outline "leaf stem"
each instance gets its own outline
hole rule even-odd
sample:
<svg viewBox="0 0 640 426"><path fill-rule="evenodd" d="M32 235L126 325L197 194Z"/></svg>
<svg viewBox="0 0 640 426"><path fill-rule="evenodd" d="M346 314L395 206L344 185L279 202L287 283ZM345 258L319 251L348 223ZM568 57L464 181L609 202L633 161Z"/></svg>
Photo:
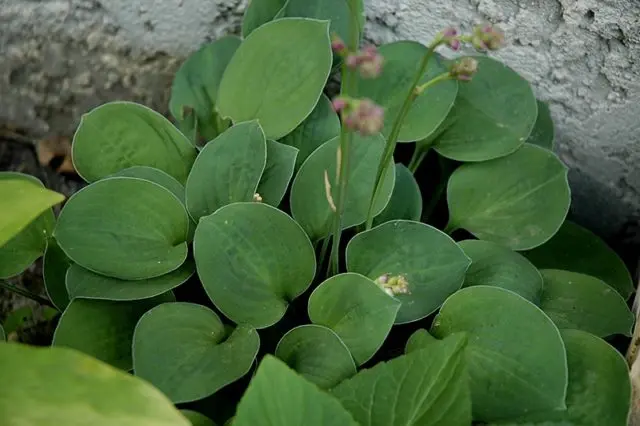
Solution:
<svg viewBox="0 0 640 426"><path fill-rule="evenodd" d="M45 305L50 307L55 308L51 301L30 291L23 288L18 287L3 280L0 280L0 287L17 294L30 299L42 305Z"/></svg>
<svg viewBox="0 0 640 426"><path fill-rule="evenodd" d="M398 137L403 123L416 96L416 90L420 81L426 70L429 61L435 49L441 42L434 42L429 47L423 58L402 106L400 112L395 121L380 160L369 205L365 230L371 229L373 222L373 213L375 201L382 185L381 184L387 171L387 165L392 158L397 142Z"/></svg>

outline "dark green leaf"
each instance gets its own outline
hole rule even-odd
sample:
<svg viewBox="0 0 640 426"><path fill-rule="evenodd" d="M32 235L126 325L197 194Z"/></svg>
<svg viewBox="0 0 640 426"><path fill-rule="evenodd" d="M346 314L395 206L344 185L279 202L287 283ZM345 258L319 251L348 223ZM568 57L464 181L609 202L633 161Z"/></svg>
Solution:
<svg viewBox="0 0 640 426"><path fill-rule="evenodd" d="M195 266L193 260L187 259L179 268L167 274L149 279L131 281L108 277L94 273L78 265L72 265L69 269L66 276L66 287L70 298L79 298L121 301L137 300L150 298L167 292L179 286L188 280L195 273Z"/></svg>
<svg viewBox="0 0 640 426"><path fill-rule="evenodd" d="M527 141L529 143L535 144L547 149L552 150L554 146L555 133L553 120L552 120L548 104L539 100L537 101L538 113L535 124Z"/></svg>
<svg viewBox="0 0 640 426"><path fill-rule="evenodd" d="M335 215L327 198L325 175L330 180L332 197L334 204L337 197L336 167L339 136L325 143L310 156L301 167L292 184L290 202L292 215L305 230L313 242L330 235ZM374 184L376 171L385 146L385 139L379 134L365 138L354 133L350 146L349 161L349 180L342 222L343 228L348 228L365 222ZM379 214L388 203L394 186L395 176L391 160L374 206L374 214Z"/></svg>
<svg viewBox="0 0 640 426"><path fill-rule="evenodd" d="M242 34L245 39L253 30L274 19L285 5L288 0L251 0L248 5L245 11L242 24Z"/></svg>
<svg viewBox="0 0 640 426"><path fill-rule="evenodd" d="M61 346L73 348L126 371L130 370L133 366L131 345L136 324L143 314L156 305L174 300L173 294L168 293L152 299L130 302L117 302L98 300L74 299L61 316L53 337L53 346Z"/></svg>
<svg viewBox="0 0 640 426"><path fill-rule="evenodd" d="M329 389L344 380L356 374L356 366L349 350L340 337L329 328L316 325L302 325L291 330L284 335L278 344L275 352L276 356L309 381L324 389Z"/></svg>
<svg viewBox="0 0 640 426"><path fill-rule="evenodd" d="M177 72L173 82L169 107L172 115L179 123L192 122L194 120L185 114L185 108L193 109L197 118L197 127L201 136L208 141L216 137L223 130L218 127L218 118L215 112L215 104L221 79L227 65L241 43L241 39L236 36L225 36L203 46L197 51L190 55Z"/></svg>
<svg viewBox="0 0 640 426"><path fill-rule="evenodd" d="M418 329L411 335L406 344L405 349L405 353L409 353L421 350L426 348L430 345L439 341L431 335L427 330L423 329Z"/></svg>
<svg viewBox="0 0 640 426"><path fill-rule="evenodd" d="M537 103L531 87L525 79L503 63L487 56L477 56L473 58L478 61L478 71L471 81L460 85L455 104L443 125L444 131L437 139L434 146L439 154L458 161L484 161L504 156L514 152L528 139L537 117Z"/></svg>
<svg viewBox="0 0 640 426"><path fill-rule="evenodd" d="M0 326L0 342L2 342L6 340L6 335L5 331L2 326L1 324Z"/></svg>
<svg viewBox="0 0 640 426"><path fill-rule="evenodd" d="M544 287L540 307L555 323L559 329L575 329L589 332L600 337L606 337L616 334L631 336L634 320L634 316L628 307L625 301L615 290L599 279L586 275L568 271L547 269L541 271L544 281Z"/></svg>
<svg viewBox="0 0 640 426"><path fill-rule="evenodd" d="M457 244L447 235L435 228L418 222L398 220L385 223L355 236L347 245L347 269L375 280L385 274L392 276L403 276L408 284L410 294L399 294L395 296L402 304L396 318L396 325L419 320L434 312L447 298L461 287L464 279L465 273L471 262Z"/></svg>
<svg viewBox="0 0 640 426"><path fill-rule="evenodd" d="M463 286L468 287L478 285L496 286L515 292L535 304L539 304L543 286L542 276L536 267L520 254L500 245L488 241L476 240L466 240L459 243L465 254L471 258L472 262L467 272Z"/></svg>
<svg viewBox="0 0 640 426"><path fill-rule="evenodd" d="M50 300L59 311L63 311L69 303L70 299L67 292L66 283L66 277L67 271L72 264L72 262L60 247L54 238L50 238L47 243L47 247L44 256L42 270L42 274L46 292Z"/></svg>
<svg viewBox="0 0 640 426"><path fill-rule="evenodd" d="M213 310L200 305L188 303L167 303L158 306L145 314L136 325L133 341L134 370L136 375L148 381L162 391L175 403L194 401L208 396L245 375L251 367L259 348L260 340L255 329L241 325L229 332Z"/></svg>
<svg viewBox="0 0 640 426"><path fill-rule="evenodd" d="M421 192L419 186L410 170L400 162L395 165L395 183L390 200L385 209L374 219L374 226L389 221L399 219L419 221L421 217L423 204Z"/></svg>
<svg viewBox="0 0 640 426"><path fill-rule="evenodd" d="M285 194L293 175L298 149L287 145L270 140L267 143L266 165L258 186L257 192L261 197L264 202L275 207L279 205Z"/></svg>
<svg viewBox="0 0 640 426"><path fill-rule="evenodd" d="M60 246L71 260L91 271L116 278L132 280L153 278L174 271L185 261L187 254L187 236L189 218L180 200L160 185L142 179L125 177L113 177L99 181L84 188L71 197L65 205L58 219L54 234Z"/></svg>
<svg viewBox="0 0 640 426"><path fill-rule="evenodd" d="M631 275L624 263L616 253L602 240L590 231L570 221L565 221L559 230L551 239L541 246L523 253L534 265L541 269L559 269L581 273L601 279L610 286L614 288L626 299L634 292L634 286Z"/></svg>
<svg viewBox="0 0 640 426"><path fill-rule="evenodd" d="M567 178L568 169L553 153L532 144L526 144L516 152L506 157L479 163L466 164L455 170L448 183L447 194L450 216L449 229L463 228L481 239L495 242L516 250L527 250L543 244L557 232L566 217L570 203L570 191Z"/></svg>
<svg viewBox="0 0 640 426"><path fill-rule="evenodd" d="M475 286L460 290L447 300L434 321L431 332L437 338L443 338L457 332L466 332L468 336L467 357L469 369L474 420L488 422L512 418L531 412L564 409L567 381L567 366L564 345L558 330L551 320L537 307L517 294L497 287Z"/></svg>
<svg viewBox="0 0 640 426"><path fill-rule="evenodd" d="M349 4L353 0L288 0L282 9L281 13L281 17L298 18L311 18L330 21L329 33L338 35L341 39L346 41L351 39L351 14Z"/></svg>
<svg viewBox="0 0 640 426"><path fill-rule="evenodd" d="M214 212L222 206L235 202L252 201L255 194L266 163L267 151L265 138L261 128L257 121L251 121L237 124L226 131L205 146L197 157L186 184L186 202L189 213L196 222L201 218Z"/></svg>
<svg viewBox="0 0 640 426"><path fill-rule="evenodd" d="M332 107L331 102L327 96L323 94L309 116L297 127L290 133L281 139L280 142L299 149L298 155L296 159L296 169L298 169L309 156L314 151L324 143L340 135L340 122L338 116Z"/></svg>
<svg viewBox="0 0 640 426"><path fill-rule="evenodd" d="M3 425L76 426L186 426L190 424L161 392L145 382L74 350L56 347L52 348L35 347L14 343L0 343L0 375L2 382L0 389L0 418Z"/></svg>
<svg viewBox="0 0 640 426"><path fill-rule="evenodd" d="M438 425L457 426L467 426L471 424L471 407L465 358L465 338L461 336L452 336L441 342L437 342L424 349L404 355L387 362L381 362L371 369L362 371L352 378L345 381L331 391L362 426L434 426Z"/></svg>
<svg viewBox="0 0 640 426"><path fill-rule="evenodd" d="M301 425L310 426L358 426L350 415L336 399L321 390L316 386L298 375L281 361L270 355L266 355L260 364L258 369L247 390L241 399L236 416L233 422L233 426L297 426Z"/></svg>
<svg viewBox="0 0 640 426"><path fill-rule="evenodd" d="M357 96L362 97L367 97L385 108L385 121L383 130L384 136L388 137L401 110L406 97L413 86L413 82L421 64L423 58L428 51L427 47L417 42L409 41L398 41L379 47L379 53L384 57L384 62L381 75L374 79L359 79L357 85ZM399 137L399 141L407 142L421 140L433 134L446 118L454 103L458 89L458 83L452 79L436 84L427 89L417 98L413 102L408 114L403 123ZM426 72L420 82L421 85L447 71L446 67L442 64L440 58L436 56L431 58Z"/></svg>
<svg viewBox="0 0 640 426"><path fill-rule="evenodd" d="M190 410L182 409L184 410L180 410L181 414L190 421L192 426L216 426L212 420L205 416L197 412Z"/></svg>
<svg viewBox="0 0 640 426"><path fill-rule="evenodd" d="M372 357L381 346L391 330L399 308L400 302L387 294L369 279L361 275L353 273L346 273L331 277L314 290L308 302L308 311L309 317L312 322L329 328L335 332L344 342L358 365L362 365Z"/></svg>
<svg viewBox="0 0 640 426"><path fill-rule="evenodd" d="M186 181L187 176L196 156L196 149L183 134L176 129L166 118L145 106L129 102L110 102L94 109L83 116L74 137L72 151L74 165L79 175L89 182L93 182L129 167L139 165L153 167L164 171L182 183Z"/></svg>
<svg viewBox="0 0 640 426"><path fill-rule="evenodd" d="M315 254L307 236L297 223L284 213L268 205L259 203L234 203L221 208L211 215L201 219L197 228L194 243L194 253L199 276L208 295L216 306L223 314L236 323L249 324L257 328L263 328L274 324L282 318L290 302L307 289L315 275Z"/></svg>
<svg viewBox="0 0 640 426"><path fill-rule="evenodd" d="M288 18L277 20L262 26L254 31L244 40L227 66L220 85L217 103L221 117L230 118L236 123L249 120L258 119L268 139L279 139L294 130L312 111L319 99L330 72L332 59L328 29L329 22L300 18Z"/></svg>

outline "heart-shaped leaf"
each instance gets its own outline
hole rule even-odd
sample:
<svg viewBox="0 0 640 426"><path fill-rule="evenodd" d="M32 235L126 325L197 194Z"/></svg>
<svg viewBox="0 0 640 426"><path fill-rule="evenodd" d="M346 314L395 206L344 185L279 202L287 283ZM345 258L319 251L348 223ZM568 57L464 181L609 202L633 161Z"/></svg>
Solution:
<svg viewBox="0 0 640 426"><path fill-rule="evenodd" d="M225 70L218 92L218 108L221 115L236 122L258 119L268 139L279 139L295 129L312 111L319 99L330 72L332 59L327 21L299 18L286 18L267 23L253 31L241 44Z"/></svg>
<svg viewBox="0 0 640 426"><path fill-rule="evenodd" d="M440 342L430 334L427 330L423 329L418 329L410 336L406 344L405 349L406 354L424 349L434 343Z"/></svg>
<svg viewBox="0 0 640 426"><path fill-rule="evenodd" d="M292 215L305 230L313 242L330 235L335 215L327 198L326 177L330 180L332 199L336 199L337 183L334 183L336 174L337 153L340 137L328 141L310 155L298 172L292 184L290 202ZM385 139L379 134L365 138L354 133L349 150L349 179L345 204L342 219L342 228L348 228L365 222L374 184L376 171L385 146ZM391 196L395 179L392 160L390 161L380 190L374 206L374 215L379 214L386 206Z"/></svg>
<svg viewBox="0 0 640 426"><path fill-rule="evenodd" d="M180 413L191 422L191 426L216 426L214 422L210 419L202 414L191 410L181 409Z"/></svg>
<svg viewBox="0 0 640 426"><path fill-rule="evenodd" d="M0 388L0 417L5 425L78 426L92 425L100 426L186 426L190 424L162 393L146 382L74 350L56 347L51 348L35 347L14 343L0 343L0 376L3 384Z"/></svg>
<svg viewBox="0 0 640 426"><path fill-rule="evenodd" d="M467 272L463 286L468 287L478 285L497 286L514 292L535 304L539 303L543 287L543 279L537 268L521 255L505 247L492 242L479 240L466 240L458 243L465 253L473 261Z"/></svg>
<svg viewBox="0 0 640 426"><path fill-rule="evenodd" d="M555 322L557 328L582 330L600 337L606 337L616 334L631 336L634 320L634 316L628 307L625 301L615 290L599 279L583 274L560 270L547 269L541 271L544 281L544 289L539 307Z"/></svg>
<svg viewBox="0 0 640 426"><path fill-rule="evenodd" d="M362 365L372 357L381 346L392 328L400 305L399 301L391 297L369 279L361 275L353 273L346 273L331 277L314 290L308 301L308 314L312 322L329 328L335 332L344 342L358 365Z"/></svg>
<svg viewBox="0 0 640 426"><path fill-rule="evenodd" d="M540 269L559 269L576 272L592 276L600 279L615 289L626 299L634 292L634 286L631 275L624 263L616 253L605 242L592 232L570 221L565 221L559 230L551 239L541 246L522 254Z"/></svg>
<svg viewBox="0 0 640 426"><path fill-rule="evenodd" d="M565 349L560 333L553 323L539 308L515 293L498 287L475 286L460 290L447 300L434 321L431 332L436 338L443 338L457 332L466 332L468 337L467 356L473 405L473 418L478 421L489 422L512 418L530 412L564 409L567 381L567 369Z"/></svg>
<svg viewBox="0 0 640 426"><path fill-rule="evenodd" d="M64 311L70 300L66 286L66 277L67 271L73 262L68 258L64 252L59 246L54 238L50 238L47 243L47 247L44 255L42 268L43 270L42 274L46 292L50 300L59 311Z"/></svg>
<svg viewBox="0 0 640 426"><path fill-rule="evenodd" d="M112 177L94 183L80 190L67 201L60 215L54 234L60 246L71 260L85 268L97 273L126 280L148 279L166 274L176 269L185 261L187 254L187 236L189 218L180 200L163 187L147 180L125 177Z"/></svg>
<svg viewBox="0 0 640 426"><path fill-rule="evenodd" d="M460 85L455 104L443 125L444 132L439 135L434 145L437 152L445 157L459 161L486 161L507 155L515 151L524 144L533 129L537 116L537 102L530 85L523 77L501 62L487 56L477 56L478 70L471 81Z"/></svg>
<svg viewBox="0 0 640 426"><path fill-rule="evenodd" d="M267 147L266 162L262 176L258 185L257 192L261 197L264 202L275 207L279 205L285 194L293 175L298 149L272 140L268 140L266 146Z"/></svg>
<svg viewBox="0 0 640 426"><path fill-rule="evenodd" d="M290 133L280 140L281 143L297 148L299 151L296 161L296 169L298 169L309 156L314 151L324 143L340 135L340 122L337 114L333 108L331 102L327 96L323 94L309 116L297 127Z"/></svg>
<svg viewBox="0 0 640 426"><path fill-rule="evenodd" d="M258 1L250 1L245 10L242 25L242 34L245 39L254 30L264 24L274 19L285 5L288 0L260 0Z"/></svg>
<svg viewBox="0 0 640 426"><path fill-rule="evenodd" d="M251 368L260 345L260 339L255 329L247 326L239 326L230 332L213 311L201 305L186 303L166 303L148 311L137 324L133 340L134 370L136 375L148 381L161 390L175 403L180 403L198 400L208 396L245 375Z"/></svg>
<svg viewBox="0 0 640 426"><path fill-rule="evenodd" d="M135 327L142 315L156 305L175 300L173 293L167 293L152 299L130 302L117 302L98 300L74 299L63 313L56 328L53 338L52 346L61 346L73 348L126 371L130 370L133 366L131 345Z"/></svg>
<svg viewBox="0 0 640 426"><path fill-rule="evenodd" d="M71 298L98 299L102 300L123 301L146 299L165 293L179 286L188 280L195 273L195 264L188 258L178 269L161 276L149 279L131 281L108 277L94 273L78 265L72 265L68 270L66 276L66 288Z"/></svg>
<svg viewBox="0 0 640 426"><path fill-rule="evenodd" d="M398 220L385 223L355 236L348 244L346 253L347 259L347 269L375 280L387 274L391 277L403 277L407 284L409 293L394 296L402 303L394 323L400 324L419 320L427 316L440 307L445 300L462 286L466 271L471 261L451 238L436 228L418 222Z"/></svg>
<svg viewBox="0 0 640 426"><path fill-rule="evenodd" d="M461 336L451 336L443 341L434 343L426 349L415 351L386 362L382 362L370 369L362 371L352 378L345 381L331 391L362 426L407 426L416 425L433 426L437 425L466 426L471 425L471 403L465 359L465 338Z"/></svg>
<svg viewBox="0 0 640 426"><path fill-rule="evenodd" d="M390 200L385 209L374 220L374 226L388 221L400 219L419 221L421 217L423 203L420 188L409 168L398 162L395 166L395 183Z"/></svg>
<svg viewBox="0 0 640 426"><path fill-rule="evenodd" d="M255 375L242 398L238 407L237 414L233 421L233 426L297 426L301 425L310 426L327 426L331 425L350 426L358 425L351 416L337 400L297 374L281 361L270 355L266 355L261 362Z"/></svg>
<svg viewBox="0 0 640 426"><path fill-rule="evenodd" d="M554 154L543 148L530 144L526 144L516 152L506 157L480 163L466 164L454 171L448 183L447 194L450 216L448 229L464 228L480 239L492 241L517 250L527 250L543 244L557 232L566 217L570 203L570 191L567 178L568 169Z"/></svg>
<svg viewBox="0 0 640 426"><path fill-rule="evenodd" d="M196 150L189 140L164 117L158 113L142 105L129 102L110 102L96 108L83 116L73 139L72 152L74 165L79 175L88 182L94 182L126 168L138 165L153 167L164 171L182 183L186 181L187 176L196 156Z"/></svg>
<svg viewBox="0 0 640 426"><path fill-rule="evenodd" d="M284 335L276 347L275 355L298 373L311 382L324 389L333 387L345 379L356 374L356 366L349 350L340 337L329 328L317 325L302 325L291 330Z"/></svg>
<svg viewBox="0 0 640 426"><path fill-rule="evenodd" d="M197 51L190 55L177 72L173 81L169 106L170 112L177 121L182 123L188 118L185 114L185 109L190 109L195 112L199 134L208 141L214 138L224 130L219 127L219 119L215 112L215 104L217 97L219 85L226 67L237 49L240 45L242 40L236 36L225 36L203 46Z"/></svg>
<svg viewBox="0 0 640 426"><path fill-rule="evenodd" d="M249 324L256 328L264 328L274 324L283 317L289 303L307 289L315 275L315 253L308 238L298 224L286 214L269 205L258 203L233 203L200 220L194 240L194 253L198 274L209 297L222 313L236 323Z"/></svg>
<svg viewBox="0 0 640 426"><path fill-rule="evenodd" d="M579 330L562 330L561 333L566 347L569 375L566 403L567 410L531 414L517 419L513 419L499 424L503 426L515 426L519 425L536 426L564 425L571 426L627 426L632 396L632 391L627 364L621 355L606 342L595 336Z"/></svg>
<svg viewBox="0 0 640 426"><path fill-rule="evenodd" d="M357 96L369 98L385 108L383 134L388 137L397 118L402 108L405 98L413 86L413 82L428 48L420 43L411 41L400 41L380 46L379 53L384 57L384 63L380 77L373 79L367 79L359 78L357 85ZM446 118L454 103L458 89L458 83L452 79L434 85L428 88L413 101L411 108L404 121L399 136L399 141L408 142L421 140L433 134ZM447 68L442 64L439 56L435 55L429 62L426 72L419 83L423 84L446 72Z"/></svg>
<svg viewBox="0 0 640 426"><path fill-rule="evenodd" d="M222 206L235 202L252 201L266 164L267 151L265 138L261 128L256 120L237 124L226 131L205 146L197 157L186 184L186 202L189 213L196 222L201 218L214 212Z"/></svg>
<svg viewBox="0 0 640 426"><path fill-rule="evenodd" d="M539 100L537 101L538 111L537 119L534 126L526 142L540 146L547 149L552 150L554 146L555 133L553 120L552 120L548 104Z"/></svg>
<svg viewBox="0 0 640 426"><path fill-rule="evenodd" d="M46 189L38 179L32 176L15 172L0 172L0 198L12 208L4 208L0 213L0 278L7 278L21 273L45 252L48 237L51 233L55 220L51 207L65 199L63 195Z"/></svg>

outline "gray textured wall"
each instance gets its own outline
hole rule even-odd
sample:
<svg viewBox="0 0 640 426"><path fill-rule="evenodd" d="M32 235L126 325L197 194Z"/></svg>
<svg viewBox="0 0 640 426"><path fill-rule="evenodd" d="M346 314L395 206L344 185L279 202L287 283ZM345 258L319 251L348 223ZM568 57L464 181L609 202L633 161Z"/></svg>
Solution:
<svg viewBox="0 0 640 426"><path fill-rule="evenodd" d="M499 24L507 33L509 46L496 55L531 80L539 97L550 102L556 123L560 154L570 167L574 190L574 207L579 219L605 235L637 239L640 214L640 170L637 165L640 155L640 1L630 0L368 0L367 38L378 43L404 38L428 42L437 31L449 25L470 29L471 24L486 21ZM136 100L163 112L166 108L170 79L183 57L201 44L238 28L245 0L0 0L0 122L28 129L35 136L72 133L81 114L97 104L114 99Z"/></svg>

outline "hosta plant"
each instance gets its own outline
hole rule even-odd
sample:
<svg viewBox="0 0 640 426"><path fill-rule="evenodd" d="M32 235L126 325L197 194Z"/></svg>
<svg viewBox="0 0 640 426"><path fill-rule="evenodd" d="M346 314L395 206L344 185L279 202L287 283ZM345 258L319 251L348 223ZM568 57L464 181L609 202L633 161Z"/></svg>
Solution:
<svg viewBox="0 0 640 426"><path fill-rule="evenodd" d="M517 72L484 53L502 47L504 34L492 26L479 25L467 33L445 28L429 45L404 40L374 47L362 42L363 4L357 0L254 0L247 9L240 36L222 37L192 54L178 71L171 92L171 120L139 104L118 101L103 105L83 115L72 144L73 163L87 185L66 201L56 220L49 207L59 201L26 175L3 173L0 194L20 191L19 184L42 195L23 194L35 205L28 215L12 204L1 216L16 232L1 241L0 276L13 277L42 255L48 301L61 311L51 348L32 348L18 344L0 344L0 416L4 424L195 425L501 425L625 425L630 405L628 367L610 338L630 335L634 319L626 303L634 288L625 265L596 235L566 219L570 201L566 167L552 151L553 127L547 106L536 99L529 84Z"/></svg>

